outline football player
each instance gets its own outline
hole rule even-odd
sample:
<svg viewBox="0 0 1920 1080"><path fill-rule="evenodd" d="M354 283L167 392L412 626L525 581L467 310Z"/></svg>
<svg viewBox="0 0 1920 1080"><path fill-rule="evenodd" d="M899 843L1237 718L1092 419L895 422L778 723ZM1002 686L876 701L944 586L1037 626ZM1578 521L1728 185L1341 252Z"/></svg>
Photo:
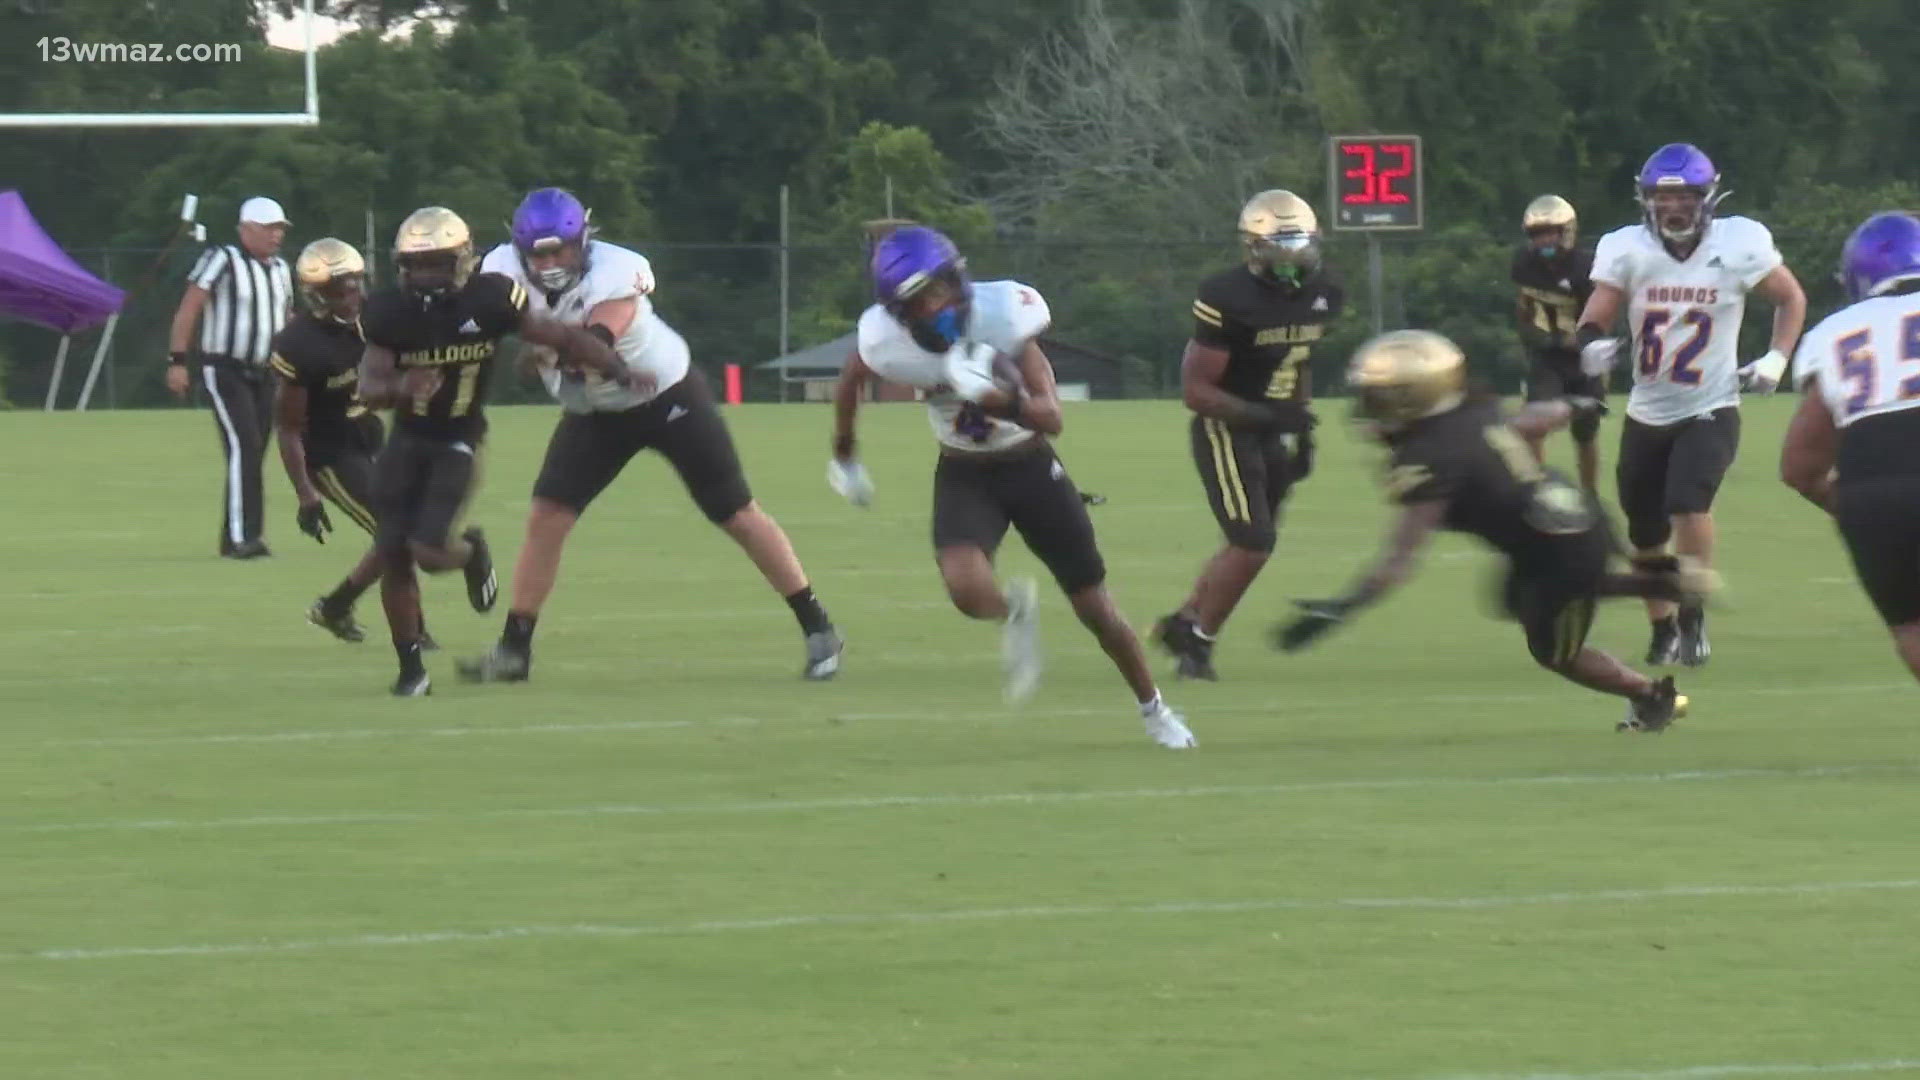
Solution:
<svg viewBox="0 0 1920 1080"><path fill-rule="evenodd" d="M343 241L329 236L306 245L295 262L294 275L303 306L274 339L270 366L277 377L276 432L281 459L299 502L296 520L300 530L320 543L333 528L322 496L371 536L376 530L370 495L373 458L383 442L383 425L357 398L358 369L364 350L359 321L364 298L365 264L359 252ZM380 577L380 555L372 545L334 591L313 602L307 619L343 641L360 642L366 635L352 613L356 600ZM422 622L423 648L435 647Z"/></svg>
<svg viewBox="0 0 1920 1080"><path fill-rule="evenodd" d="M593 238L588 209L568 191L545 187L527 195L512 217L511 241L492 250L481 267L517 282L531 298L530 309L586 331L614 349L630 378L626 385L544 364L541 375L564 408L534 486L525 539L513 576L513 593L501 638L490 652L459 665L460 675L471 681L522 681L529 675L534 624L555 583L564 543L586 508L642 449L655 449L671 463L702 513L741 546L798 619L805 646L804 678L823 681L837 672L843 645L781 527L754 500L724 421L702 372L690 364L688 345L654 310L650 297L656 285L649 261L635 251Z"/></svg>
<svg viewBox="0 0 1920 1080"><path fill-rule="evenodd" d="M1276 189L1260 192L1245 204L1238 219L1245 261L1202 281L1192 308L1193 330L1181 362L1184 401L1193 414L1189 425L1191 453L1225 542L1205 565L1181 609L1158 620L1154 637L1176 658L1180 677L1216 679L1211 652L1225 622L1260 572L1276 545L1278 510L1293 485L1311 472L1313 447L1309 358L1314 344L1344 309L1343 292L1322 267L1317 217L1309 204L1291 192Z"/></svg>
<svg viewBox="0 0 1920 1080"><path fill-rule="evenodd" d="M511 333L561 353L563 363L625 382L627 373L606 343L578 327L565 326L529 311L526 289L500 274L474 274L471 232L454 211L438 206L416 210L401 223L395 242L396 284L368 297L362 319L366 347L359 374L361 398L371 408L394 408L392 436L376 461L372 495L382 562L382 599L401 669L392 691L397 697L428 695L431 682L421 657L417 567L432 573L463 569L472 606L483 613L495 604L497 585L487 544L480 528L454 533L478 479L476 456L487 432L484 405L499 340Z"/></svg>
<svg viewBox="0 0 1920 1080"><path fill-rule="evenodd" d="M1570 394L1604 401L1607 389L1606 378L1586 375L1580 368L1579 351L1575 346L1575 327L1593 288L1590 276L1593 256L1577 247L1578 223L1574 207L1558 195L1543 195L1530 202L1523 214L1524 243L1514 252L1510 275L1519 292L1516 313L1520 337L1528 359L1527 400L1548 402ZM1578 477L1584 490L1596 493L1599 462L1597 443L1598 415L1587 413L1576 418L1569 428L1576 447ZM1544 462L1544 442L1532 443L1536 459Z"/></svg>
<svg viewBox="0 0 1920 1080"><path fill-rule="evenodd" d="M1897 653L1920 679L1920 455L1920 382L1913 362L1920 359L1920 221L1899 212L1872 216L1853 233L1842 250L1840 277L1851 303L1815 326L1800 342L1794 361L1794 378L1805 394L1786 435L1780 468L1784 481L1833 515L1865 592L1891 633Z"/></svg>
<svg viewBox="0 0 1920 1080"><path fill-rule="evenodd" d="M1002 622L1007 699L1021 701L1035 690L1041 670L1037 586L1028 578L1002 589L994 579L993 556L1011 525L1045 566L1129 684L1150 737L1163 747L1182 750L1196 744L1182 717L1162 700L1139 641L1104 589L1105 567L1085 504L1048 438L1060 433L1063 422L1050 363L1035 341L1051 322L1048 306L1038 291L1014 281L971 282L961 254L947 237L929 228L908 224L877 239L870 261L876 300L858 319L856 350L844 366L835 394L835 419L829 477L835 488L860 506L871 502L873 487L857 457L854 419L868 380L876 377L924 390L939 455L934 476L932 538L940 573L954 606L969 618Z"/></svg>
<svg viewBox="0 0 1920 1080"><path fill-rule="evenodd" d="M1296 652L1377 602L1410 576L1416 560L1436 529L1477 535L1507 559L1503 601L1507 611L1524 629L1530 654L1539 665L1585 688L1628 699L1622 731L1659 732L1685 713L1688 701L1677 693L1671 677L1654 680L1585 643L1599 598L1626 595L1692 599L1714 587L1713 577L1678 561L1625 574L1609 573L1615 544L1598 501L1538 462L1527 444L1605 406L1595 399L1574 397L1530 404L1514 417L1502 416L1498 398L1466 393L1464 356L1450 340L1426 331L1395 331L1369 341L1354 356L1346 379L1356 398L1356 415L1392 452L1386 485L1400 509L1380 559L1340 598L1298 602L1299 615L1273 629L1277 647Z"/></svg>
<svg viewBox="0 0 1920 1080"><path fill-rule="evenodd" d="M1601 376L1611 369L1620 341L1607 337L1625 305L1634 378L1616 468L1618 495L1637 557L1657 561L1673 549L1706 565L1712 562L1715 544L1713 499L1738 450L1740 390L1771 393L1779 383L1804 322L1806 298L1764 225L1741 216L1716 217L1720 177L1709 157L1690 144L1665 145L1648 158L1637 178L1644 223L1615 230L1600 240L1593 260L1593 289L1576 332L1585 372ZM1650 599L1647 606L1652 625L1648 664L1703 666L1711 654L1703 608ZM1775 305L1770 352L1739 367L1736 350L1748 292L1757 292Z"/></svg>

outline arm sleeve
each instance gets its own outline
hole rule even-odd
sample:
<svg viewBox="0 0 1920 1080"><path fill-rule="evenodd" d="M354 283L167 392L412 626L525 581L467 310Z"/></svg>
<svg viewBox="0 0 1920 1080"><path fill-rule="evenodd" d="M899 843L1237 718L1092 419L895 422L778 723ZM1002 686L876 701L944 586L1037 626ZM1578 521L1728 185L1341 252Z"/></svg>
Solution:
<svg viewBox="0 0 1920 1080"><path fill-rule="evenodd" d="M213 246L204 250L187 276L190 283L204 289L211 290L213 286L225 273L229 267L229 259L225 248Z"/></svg>
<svg viewBox="0 0 1920 1080"><path fill-rule="evenodd" d="M1202 346L1218 349L1228 349L1231 342L1231 318L1226 312L1227 306L1215 290L1202 285L1192 305L1192 312L1194 320L1193 340Z"/></svg>
<svg viewBox="0 0 1920 1080"><path fill-rule="evenodd" d="M1759 223L1750 221L1746 223L1752 232L1744 246L1744 255L1740 267L1740 280L1745 288L1752 289L1785 262L1768 228Z"/></svg>
<svg viewBox="0 0 1920 1080"><path fill-rule="evenodd" d="M527 314L528 298L525 288L517 281L504 275L495 273L484 273L475 277L468 287L467 292L474 320L486 332L492 334L507 334L519 329Z"/></svg>
<svg viewBox="0 0 1920 1080"><path fill-rule="evenodd" d="M1625 242L1616 232L1603 237L1596 249L1591 263L1590 284L1605 284L1623 290L1629 289L1630 269L1630 253Z"/></svg>

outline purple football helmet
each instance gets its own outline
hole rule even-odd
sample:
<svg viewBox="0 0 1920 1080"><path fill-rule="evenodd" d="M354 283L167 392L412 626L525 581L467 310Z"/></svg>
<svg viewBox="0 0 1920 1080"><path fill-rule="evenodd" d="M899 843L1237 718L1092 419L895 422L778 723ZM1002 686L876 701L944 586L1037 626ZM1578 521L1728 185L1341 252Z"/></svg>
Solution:
<svg viewBox="0 0 1920 1080"><path fill-rule="evenodd" d="M528 275L549 290L565 290L578 281L586 266L586 244L591 237L590 212L575 196L561 188L548 187L531 191L515 211L510 227L512 240ZM542 265L533 264L536 257Z"/></svg>
<svg viewBox="0 0 1920 1080"><path fill-rule="evenodd" d="M899 228L881 239L874 247L870 264L876 300L909 331L917 345L931 352L946 353L963 334L969 318L972 288L965 260L951 240L936 230L916 225ZM942 301L930 309L922 301L929 288L941 285Z"/></svg>
<svg viewBox="0 0 1920 1080"><path fill-rule="evenodd" d="M1647 226L1657 236L1668 243L1687 244L1697 241L1705 231L1722 196L1718 187L1720 177L1710 158L1695 146L1683 142L1661 146L1646 161L1638 175L1638 194Z"/></svg>
<svg viewBox="0 0 1920 1080"><path fill-rule="evenodd" d="M1885 293L1897 284L1920 281L1920 220L1905 213L1885 212L1872 216L1851 234L1843 248L1839 276L1850 300L1855 302Z"/></svg>

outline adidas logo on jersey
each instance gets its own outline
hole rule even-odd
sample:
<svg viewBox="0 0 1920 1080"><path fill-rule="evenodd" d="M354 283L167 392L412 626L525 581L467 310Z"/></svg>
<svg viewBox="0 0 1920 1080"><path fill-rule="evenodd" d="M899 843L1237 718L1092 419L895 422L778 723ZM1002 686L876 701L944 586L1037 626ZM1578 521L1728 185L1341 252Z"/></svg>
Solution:
<svg viewBox="0 0 1920 1080"><path fill-rule="evenodd" d="M1057 459L1052 462L1050 469L1050 477L1057 480L1063 478L1065 474L1062 463Z"/></svg>
<svg viewBox="0 0 1920 1080"><path fill-rule="evenodd" d="M670 408L666 418L667 422L671 422L687 414L687 411L683 406L675 405Z"/></svg>
<svg viewBox="0 0 1920 1080"><path fill-rule="evenodd" d="M1569 279L1564 278L1559 280L1558 284L1561 289L1570 289L1571 287Z"/></svg>
<svg viewBox="0 0 1920 1080"><path fill-rule="evenodd" d="M1325 312L1329 310L1329 306L1325 297L1316 297L1310 306L1310 310L1316 312Z"/></svg>
<svg viewBox="0 0 1920 1080"><path fill-rule="evenodd" d="M459 328L458 332L463 333L479 333L479 328L475 319L468 318Z"/></svg>
<svg viewBox="0 0 1920 1080"><path fill-rule="evenodd" d="M1712 256L1706 265L1710 268L1723 268L1722 259L1718 256Z"/></svg>

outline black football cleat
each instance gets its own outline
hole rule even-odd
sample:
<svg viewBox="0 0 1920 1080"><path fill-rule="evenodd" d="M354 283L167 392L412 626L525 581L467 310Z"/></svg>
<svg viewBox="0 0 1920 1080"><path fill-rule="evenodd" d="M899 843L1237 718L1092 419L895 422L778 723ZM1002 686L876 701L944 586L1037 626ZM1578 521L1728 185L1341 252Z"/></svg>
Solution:
<svg viewBox="0 0 1920 1080"><path fill-rule="evenodd" d="M508 647L503 643L496 643L488 652L474 658L456 661L456 669L462 681L474 683L525 682L530 676L530 653Z"/></svg>
<svg viewBox="0 0 1920 1080"><path fill-rule="evenodd" d="M1653 666L1673 666L1679 662L1681 641L1678 620L1670 617L1653 623L1651 640L1646 659L1647 664Z"/></svg>
<svg viewBox="0 0 1920 1080"><path fill-rule="evenodd" d="M398 697L422 697L431 695L431 682L428 674L424 669L416 672L401 672L391 690L392 695Z"/></svg>
<svg viewBox="0 0 1920 1080"><path fill-rule="evenodd" d="M825 681L833 678L837 673L844 648L844 641L833 627L829 627L825 630L807 634L805 641L807 655L803 673L804 678L811 681Z"/></svg>
<svg viewBox="0 0 1920 1080"><path fill-rule="evenodd" d="M352 608L336 611L330 609L323 597L315 601L307 611L307 621L327 631L340 640L351 643L359 643L365 640L364 628L354 619Z"/></svg>
<svg viewBox="0 0 1920 1080"><path fill-rule="evenodd" d="M1627 718L1616 725L1616 732L1660 733L1687 714L1690 702L1686 696L1678 693L1671 676L1656 681L1645 696L1630 701Z"/></svg>
<svg viewBox="0 0 1920 1080"><path fill-rule="evenodd" d="M1210 660L1213 644L1200 636L1196 624L1184 615L1172 614L1162 618L1155 626L1154 637L1165 650L1177 659L1176 673L1178 677L1215 681L1219 678Z"/></svg>
<svg viewBox="0 0 1920 1080"><path fill-rule="evenodd" d="M1706 617L1704 609L1696 606L1681 607L1678 621L1679 629L1679 641L1677 651L1678 663L1688 667L1701 667L1706 665L1711 655L1711 648L1705 627Z"/></svg>
<svg viewBox="0 0 1920 1080"><path fill-rule="evenodd" d="M222 552L223 557L236 560L249 560L270 557L271 553L264 541L253 538Z"/></svg>
<svg viewBox="0 0 1920 1080"><path fill-rule="evenodd" d="M463 531L462 537L473 549L464 571L470 603L476 612L485 613L492 609L497 599L498 586L490 551L482 529L476 526Z"/></svg>

